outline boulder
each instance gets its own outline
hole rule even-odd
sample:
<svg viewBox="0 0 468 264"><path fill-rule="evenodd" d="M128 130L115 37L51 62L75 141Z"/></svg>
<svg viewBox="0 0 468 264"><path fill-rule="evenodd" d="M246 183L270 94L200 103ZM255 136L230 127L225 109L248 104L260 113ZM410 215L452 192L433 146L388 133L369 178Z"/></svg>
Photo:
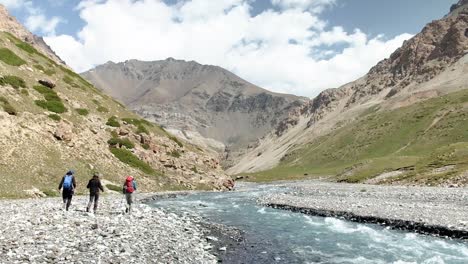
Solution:
<svg viewBox="0 0 468 264"><path fill-rule="evenodd" d="M57 140L64 141L71 141L73 137L73 133L72 128L71 126L67 124L62 122L56 129L53 134L53 135Z"/></svg>
<svg viewBox="0 0 468 264"><path fill-rule="evenodd" d="M39 80L38 82L42 85L47 87L51 89L53 89L56 85L56 84L49 80Z"/></svg>
<svg viewBox="0 0 468 264"><path fill-rule="evenodd" d="M117 135L124 136L125 136L129 134L131 132L127 129L125 128L121 128L119 129L118 129L117 133L119 134Z"/></svg>
<svg viewBox="0 0 468 264"><path fill-rule="evenodd" d="M230 179L228 179L224 181L223 184L224 187L229 190L233 190L235 185L235 184L234 180Z"/></svg>
<svg viewBox="0 0 468 264"><path fill-rule="evenodd" d="M28 190L24 190L24 192L25 192L27 196L34 198L42 198L47 196L47 195L43 193L43 192L38 189L34 187L33 188Z"/></svg>

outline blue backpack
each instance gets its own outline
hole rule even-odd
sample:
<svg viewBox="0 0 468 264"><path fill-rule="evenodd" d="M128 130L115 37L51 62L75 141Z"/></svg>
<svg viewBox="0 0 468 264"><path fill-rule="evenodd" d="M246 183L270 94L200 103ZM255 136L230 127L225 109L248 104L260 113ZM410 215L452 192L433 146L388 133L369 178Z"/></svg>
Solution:
<svg viewBox="0 0 468 264"><path fill-rule="evenodd" d="M72 183L73 175L66 175L64 176L63 189L71 189L73 188Z"/></svg>

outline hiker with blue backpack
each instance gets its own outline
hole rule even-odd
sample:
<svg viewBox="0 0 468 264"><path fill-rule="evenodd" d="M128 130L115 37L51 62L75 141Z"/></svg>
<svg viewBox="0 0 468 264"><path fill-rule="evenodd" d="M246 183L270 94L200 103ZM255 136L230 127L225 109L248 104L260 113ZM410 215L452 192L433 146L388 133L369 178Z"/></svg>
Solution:
<svg viewBox="0 0 468 264"><path fill-rule="evenodd" d="M126 202L126 208L125 212L128 213L132 212L131 211L131 206L133 202L133 194L137 189L137 187L135 179L131 176L127 176L123 186L123 193L125 194Z"/></svg>
<svg viewBox="0 0 468 264"><path fill-rule="evenodd" d="M62 192L62 196L65 210L68 211L71 204L71 201L74 194L74 191L76 187L76 183L73 170L69 170L63 177L59 185L59 191L63 188Z"/></svg>

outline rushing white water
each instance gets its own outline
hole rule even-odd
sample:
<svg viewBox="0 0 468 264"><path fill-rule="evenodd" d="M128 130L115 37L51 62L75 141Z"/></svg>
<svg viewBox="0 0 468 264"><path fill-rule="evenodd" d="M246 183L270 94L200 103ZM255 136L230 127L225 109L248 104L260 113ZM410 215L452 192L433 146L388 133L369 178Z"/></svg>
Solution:
<svg viewBox="0 0 468 264"><path fill-rule="evenodd" d="M317 217L259 206L255 202L256 198L268 192L285 191L281 188L267 185L260 185L237 192L223 193L201 193L159 201L154 205L179 213L189 212L197 214L207 218L211 221L235 227L245 231L247 247L257 249L251 252L250 263L353 263L360 264L389 263L402 264L407 263L440 264L457 263L464 264L468 263L468 244L462 241L450 240L394 230L376 225L361 224L333 218Z"/></svg>

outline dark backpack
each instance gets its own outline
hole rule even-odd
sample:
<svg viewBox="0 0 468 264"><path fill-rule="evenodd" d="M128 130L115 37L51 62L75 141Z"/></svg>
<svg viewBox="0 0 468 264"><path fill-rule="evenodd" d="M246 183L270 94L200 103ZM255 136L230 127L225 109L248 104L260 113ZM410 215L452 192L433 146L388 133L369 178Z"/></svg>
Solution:
<svg viewBox="0 0 468 264"><path fill-rule="evenodd" d="M73 189L73 175L65 175L64 178L63 185L63 189L67 189L68 190Z"/></svg>

